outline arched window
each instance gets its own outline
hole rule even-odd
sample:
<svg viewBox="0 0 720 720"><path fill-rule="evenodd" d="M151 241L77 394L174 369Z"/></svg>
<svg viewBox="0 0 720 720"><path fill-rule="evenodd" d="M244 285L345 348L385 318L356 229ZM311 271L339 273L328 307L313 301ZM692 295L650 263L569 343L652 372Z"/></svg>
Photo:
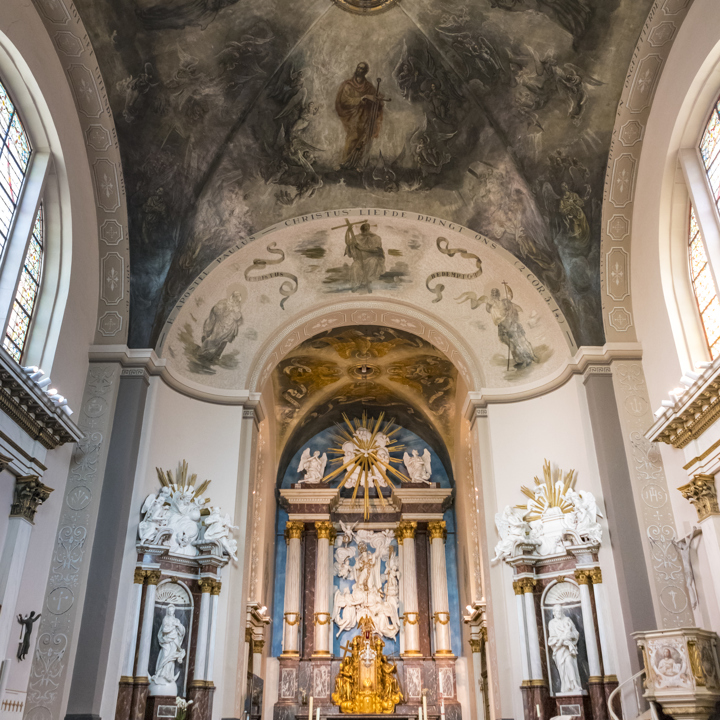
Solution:
<svg viewBox="0 0 720 720"><path fill-rule="evenodd" d="M17 110L5 86L0 80L0 284L10 291L0 294L6 306L0 309L4 317L3 347L17 362L21 362L28 341L41 284L45 233L45 220L42 203L42 195L49 164L49 155L40 153L40 157L33 157L32 146ZM34 183L26 183L33 168L37 177Z"/></svg>

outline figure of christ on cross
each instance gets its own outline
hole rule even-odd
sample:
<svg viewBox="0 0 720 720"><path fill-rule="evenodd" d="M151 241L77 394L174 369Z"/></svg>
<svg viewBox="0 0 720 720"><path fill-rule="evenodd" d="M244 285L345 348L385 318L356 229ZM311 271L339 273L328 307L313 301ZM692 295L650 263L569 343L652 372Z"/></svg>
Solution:
<svg viewBox="0 0 720 720"><path fill-rule="evenodd" d="M345 255L351 258L353 262L349 269L349 278L352 292L372 292L372 282L379 279L385 271L385 255L380 236L372 233L370 224L366 221L352 223L346 218L346 224L332 229L338 229L345 228ZM353 226L360 225L360 233L356 235Z"/></svg>

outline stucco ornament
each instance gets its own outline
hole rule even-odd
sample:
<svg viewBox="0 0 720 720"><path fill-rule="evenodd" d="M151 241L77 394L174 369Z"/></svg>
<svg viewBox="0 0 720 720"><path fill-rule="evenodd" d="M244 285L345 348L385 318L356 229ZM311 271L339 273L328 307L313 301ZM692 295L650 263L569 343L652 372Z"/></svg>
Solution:
<svg viewBox="0 0 720 720"><path fill-rule="evenodd" d="M518 547L524 545L523 551L545 556L556 554L564 554L571 545L599 546L602 541L602 528L598 520L601 516L594 494L588 491L574 489L577 474L572 469L563 475L559 468L552 468L548 460L544 462L543 479L535 478L535 488L522 487L522 491L529 499L526 505L505 508L502 513L496 514L496 524L501 540L495 548L495 560L508 559L514 556Z"/></svg>
<svg viewBox="0 0 720 720"><path fill-rule="evenodd" d="M360 620L367 617L371 619L376 632L388 638L395 638L400 629L399 608L399 588L400 572L399 559L393 543L395 534L390 530L375 532L364 530L355 530L355 526L340 522L344 533L336 540L334 571L336 576L351 581L350 585L335 591L332 616L338 628L337 637L344 631L357 627ZM381 565L382 561L386 564L383 572ZM351 542L356 542L356 547L350 547Z"/></svg>
<svg viewBox="0 0 720 720"><path fill-rule="evenodd" d="M311 484L317 484L322 480L327 462L327 453L320 454L320 451L314 451L311 456L311 449L306 447L302 454L298 468L298 472L305 472L305 477L298 482L298 486L304 483Z"/></svg>
<svg viewBox="0 0 720 720"><path fill-rule="evenodd" d="M198 545L215 543L220 553L225 554L236 560L237 541L231 537L231 531L237 529L229 515L223 516L219 507L206 507L210 500L202 496L211 481L207 480L195 488L196 474L188 477L188 465L184 460L179 466L176 480L171 471L156 470L162 486L159 492L148 495L141 509L141 519L138 529L138 544L165 547L170 554L187 557L197 557Z"/></svg>
<svg viewBox="0 0 720 720"><path fill-rule="evenodd" d="M403 462L408 472L408 476L413 483L423 483L430 484L430 478L432 474L431 467L431 458L429 450L426 447L423 454L419 455L418 451L413 449L410 455L406 451L403 456Z"/></svg>
<svg viewBox="0 0 720 720"><path fill-rule="evenodd" d="M686 647L683 643L674 639L669 641L650 642L650 660L655 676L654 683L657 688L691 688L692 684Z"/></svg>

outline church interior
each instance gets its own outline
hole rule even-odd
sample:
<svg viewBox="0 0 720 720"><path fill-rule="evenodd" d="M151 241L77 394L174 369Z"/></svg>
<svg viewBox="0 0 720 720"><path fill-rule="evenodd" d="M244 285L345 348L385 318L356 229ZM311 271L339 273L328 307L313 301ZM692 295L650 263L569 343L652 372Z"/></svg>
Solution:
<svg viewBox="0 0 720 720"><path fill-rule="evenodd" d="M711 0L1 0L0 13L0 720L319 720L395 716L399 720L718 720L720 716L720 317L720 2Z"/></svg>

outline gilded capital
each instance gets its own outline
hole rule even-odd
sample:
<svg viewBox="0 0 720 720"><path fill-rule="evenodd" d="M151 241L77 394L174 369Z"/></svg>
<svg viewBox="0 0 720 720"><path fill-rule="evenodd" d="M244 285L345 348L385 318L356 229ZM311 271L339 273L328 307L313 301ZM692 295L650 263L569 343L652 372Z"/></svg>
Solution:
<svg viewBox="0 0 720 720"><path fill-rule="evenodd" d="M213 585L211 590L211 594L215 596L217 596L220 594L222 585L221 581L217 580L213 580Z"/></svg>
<svg viewBox="0 0 720 720"><path fill-rule="evenodd" d="M285 534L286 542L288 542L292 539L301 539L304 531L304 522L300 521L288 521L286 524Z"/></svg>
<svg viewBox="0 0 720 720"><path fill-rule="evenodd" d="M472 653L477 653L481 652L481 640L478 638L470 638L469 641Z"/></svg>
<svg viewBox="0 0 720 720"><path fill-rule="evenodd" d="M714 476L705 474L696 474L690 482L678 488L683 497L690 501L694 506L697 511L699 522L710 516L720 514L720 509L718 505L716 485Z"/></svg>
<svg viewBox="0 0 720 720"><path fill-rule="evenodd" d="M482 641L486 643L487 643L488 639L488 632L487 627L484 625L480 627L480 636Z"/></svg>
<svg viewBox="0 0 720 720"><path fill-rule="evenodd" d="M265 640L252 640L252 650L253 654L261 654L263 651Z"/></svg>
<svg viewBox="0 0 720 720"><path fill-rule="evenodd" d="M535 578L527 577L518 581L522 588L524 593L528 594L532 594L537 584L537 580Z"/></svg>
<svg viewBox="0 0 720 720"><path fill-rule="evenodd" d="M589 570L589 576L593 584L602 584L602 573L601 568L597 567Z"/></svg>
<svg viewBox="0 0 720 720"><path fill-rule="evenodd" d="M517 580L513 581L513 589L516 595L522 595L523 593L523 585L521 580Z"/></svg>
<svg viewBox="0 0 720 720"><path fill-rule="evenodd" d="M146 570L147 584L150 585L156 585L159 583L161 576L161 570Z"/></svg>
<svg viewBox="0 0 720 720"><path fill-rule="evenodd" d="M199 578L198 584L201 589L201 593L206 594L210 594L214 586L215 580L212 578Z"/></svg>
<svg viewBox="0 0 720 720"><path fill-rule="evenodd" d="M318 539L326 539L330 540L332 534L334 534L334 527L331 521L325 520L321 521L316 521L314 524L317 531L317 535Z"/></svg>
<svg viewBox="0 0 720 720"><path fill-rule="evenodd" d="M245 640L248 644L253 642L252 630L250 627L246 627L245 632Z"/></svg>
<svg viewBox="0 0 720 720"><path fill-rule="evenodd" d="M574 573L578 585L588 585L591 579L589 570L581 569L576 569Z"/></svg>
<svg viewBox="0 0 720 720"><path fill-rule="evenodd" d="M398 525L397 527L394 528L394 533L396 540L400 546L403 542L403 537L401 529Z"/></svg>
<svg viewBox="0 0 720 720"><path fill-rule="evenodd" d="M144 581L147 571L142 568L136 568L134 572L134 584L138 584L143 585Z"/></svg>
<svg viewBox="0 0 720 720"><path fill-rule="evenodd" d="M48 499L53 489L44 485L36 475L16 477L13 502L11 508L10 517L21 517L33 523L36 511L39 506Z"/></svg>
<svg viewBox="0 0 720 720"><path fill-rule="evenodd" d="M400 532L403 539L414 539L417 527L417 522L413 521L406 521L404 520L399 523L398 528Z"/></svg>
<svg viewBox="0 0 720 720"><path fill-rule="evenodd" d="M432 521L428 523L428 529L429 537L431 541L438 538L445 540L447 536L446 523L445 521Z"/></svg>

